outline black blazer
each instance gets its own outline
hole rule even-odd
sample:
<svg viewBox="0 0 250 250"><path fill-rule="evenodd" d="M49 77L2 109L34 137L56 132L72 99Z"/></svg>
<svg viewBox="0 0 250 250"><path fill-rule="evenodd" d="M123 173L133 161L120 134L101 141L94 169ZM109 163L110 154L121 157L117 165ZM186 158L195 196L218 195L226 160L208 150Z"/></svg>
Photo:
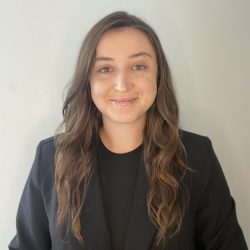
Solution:
<svg viewBox="0 0 250 250"><path fill-rule="evenodd" d="M186 212L181 230L178 234L168 240L167 245L155 249L152 244L156 229L148 218L146 201L147 180L143 165L139 167L139 172L125 240L125 250L139 250L156 249L177 250L213 250L246 250L247 246L236 216L235 203L231 195L221 168L208 138L183 131L182 140L187 151L189 163L194 172L188 172L184 180L191 197L190 204ZM9 245L9 249L28 250L81 250L111 250L111 241L105 216L98 172L95 167L91 180L82 217L83 233L88 246L83 248L69 232L65 242L60 241L55 229L56 207L56 196L54 180L54 173L55 169L54 162L55 147L53 137L39 142L34 162L22 195L17 214L17 234Z"/></svg>

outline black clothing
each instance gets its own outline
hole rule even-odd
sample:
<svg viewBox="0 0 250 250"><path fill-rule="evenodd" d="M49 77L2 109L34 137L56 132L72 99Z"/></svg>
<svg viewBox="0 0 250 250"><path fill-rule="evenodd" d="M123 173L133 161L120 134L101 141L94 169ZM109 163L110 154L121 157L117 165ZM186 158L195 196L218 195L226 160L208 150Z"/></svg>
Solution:
<svg viewBox="0 0 250 250"><path fill-rule="evenodd" d="M98 157L98 167L103 195L105 210L111 238L112 242L113 250L123 250L124 244L127 225L129 218L130 211L133 200L133 195L137 176L137 172L140 158L141 158L141 146L130 152L122 154L113 153L105 147L101 141L100 142Z"/></svg>
<svg viewBox="0 0 250 250"><path fill-rule="evenodd" d="M154 249L177 250L244 250L248 249L241 229L237 220L235 203L231 195L220 165L213 150L210 140L206 137L183 131L182 140L187 152L189 165L194 171L189 171L183 180L190 194L191 200L186 212L180 232L168 240L167 245L161 248L153 248L151 244L157 230L148 217L146 198L146 194L148 187L148 181L143 163L139 164L131 208L127 208L129 215L124 241L124 250L141 250ZM17 215L17 234L9 245L9 249L28 250L112 250L111 235L107 226L111 219L106 217L101 186L101 182L105 183L105 177L100 177L97 166L94 167L81 218L81 222L83 226L83 234L88 246L83 248L70 232L65 242L59 239L55 226L56 210L56 197L54 175L55 171L54 158L55 150L54 139L50 138L39 143L35 159L21 198ZM123 217L123 212L119 215Z"/></svg>

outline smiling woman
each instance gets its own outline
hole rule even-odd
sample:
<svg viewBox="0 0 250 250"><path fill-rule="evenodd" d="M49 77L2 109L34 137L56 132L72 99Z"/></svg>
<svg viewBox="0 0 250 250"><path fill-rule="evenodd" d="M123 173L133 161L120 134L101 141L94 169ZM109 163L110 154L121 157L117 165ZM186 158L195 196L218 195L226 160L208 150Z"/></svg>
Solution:
<svg viewBox="0 0 250 250"><path fill-rule="evenodd" d="M235 205L220 165L213 150L210 140L206 137L182 130L179 125L179 112L169 69L160 41L152 28L140 19L125 12L115 12L103 18L90 30L83 42L73 80L69 87L63 109L64 118L56 136L40 141L38 146L36 156L21 199L17 215L17 234L9 245L9 249L36 250L56 250L77 249L109 250L154 249L183 250L192 249L247 250L243 234L237 220Z"/></svg>

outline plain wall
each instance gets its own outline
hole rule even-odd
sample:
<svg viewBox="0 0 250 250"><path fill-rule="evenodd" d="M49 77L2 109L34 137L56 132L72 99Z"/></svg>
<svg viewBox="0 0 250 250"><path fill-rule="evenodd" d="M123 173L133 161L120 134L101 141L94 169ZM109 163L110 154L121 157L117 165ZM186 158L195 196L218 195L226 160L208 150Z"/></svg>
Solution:
<svg viewBox="0 0 250 250"><path fill-rule="evenodd" d="M94 23L108 13L118 10L124 10L143 18L156 30L164 47L173 77L181 112L181 125L183 129L209 136L212 142L225 174L232 194L236 201L238 218L247 240L250 245L250 221L249 217L250 205L250 186L249 182L250 170L250 148L249 144L250 110L250 2L246 0L235 1L231 0L211 1L190 0L134 1L130 0L124 1L85 1L81 0L33 1L29 0L15 1L0 0L0 155L0 232L1 238L0 249L6 249L9 242L15 233L15 218L20 197L34 157L36 146L40 140L53 135L61 119L62 98L64 87L71 79L81 43L86 33Z"/></svg>

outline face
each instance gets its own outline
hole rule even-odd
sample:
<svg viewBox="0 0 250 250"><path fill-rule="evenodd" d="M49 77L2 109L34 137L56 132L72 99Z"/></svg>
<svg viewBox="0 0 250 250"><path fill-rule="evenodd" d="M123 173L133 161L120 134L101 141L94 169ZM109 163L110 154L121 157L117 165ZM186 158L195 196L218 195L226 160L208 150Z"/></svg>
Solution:
<svg viewBox="0 0 250 250"><path fill-rule="evenodd" d="M109 123L116 124L128 124L145 123L146 114L156 98L157 90L157 63L156 54L154 49L146 35L140 30L132 28L122 28L106 32L101 38L96 49L96 58L92 72L90 76L90 80L91 94L93 101L100 112L101 112L104 125Z"/></svg>

